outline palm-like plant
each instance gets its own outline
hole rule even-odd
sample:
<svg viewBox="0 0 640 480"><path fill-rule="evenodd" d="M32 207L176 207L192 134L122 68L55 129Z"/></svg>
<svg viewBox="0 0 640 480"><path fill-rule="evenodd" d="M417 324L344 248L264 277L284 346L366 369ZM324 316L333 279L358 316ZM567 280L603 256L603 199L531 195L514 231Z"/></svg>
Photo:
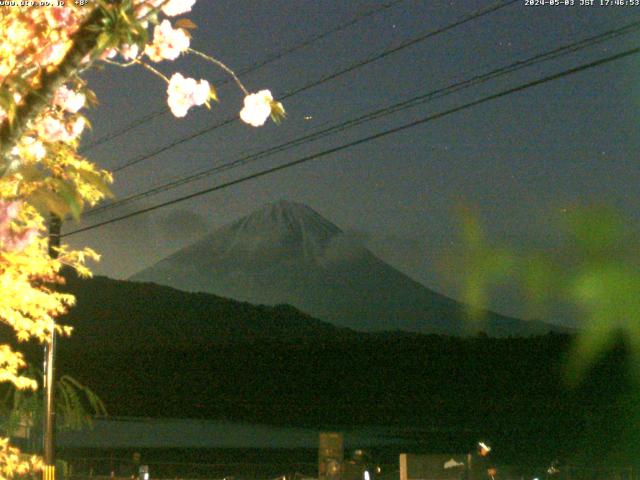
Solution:
<svg viewBox="0 0 640 480"><path fill-rule="evenodd" d="M69 375L62 375L56 383L55 400L57 426L61 429L79 430L85 427L92 427L94 418L108 415L105 405L96 393L88 387ZM0 415L4 418L0 420L0 426L6 435L29 437L26 431L35 426L36 430L42 425L43 417L44 393L42 387L35 392L18 390L12 385L7 383L0 387ZM42 378L42 372L37 369L31 367L29 373L31 377Z"/></svg>

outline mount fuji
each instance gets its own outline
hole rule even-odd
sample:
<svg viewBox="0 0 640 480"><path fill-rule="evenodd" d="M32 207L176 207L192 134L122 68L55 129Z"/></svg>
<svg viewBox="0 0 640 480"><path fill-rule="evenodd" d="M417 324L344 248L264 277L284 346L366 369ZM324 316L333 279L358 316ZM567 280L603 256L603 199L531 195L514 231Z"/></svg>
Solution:
<svg viewBox="0 0 640 480"><path fill-rule="evenodd" d="M471 333L465 320L464 306L452 299L430 290L381 260L363 246L353 241L338 227L308 206L288 201L282 201L269 205L218 230L131 277L132 281L157 283L188 291L205 292L257 304L290 304L311 315L339 326L366 331L399 330L407 332L464 335ZM485 321L479 328L491 336L523 336L547 333L556 327L537 321L524 321L489 312Z"/></svg>

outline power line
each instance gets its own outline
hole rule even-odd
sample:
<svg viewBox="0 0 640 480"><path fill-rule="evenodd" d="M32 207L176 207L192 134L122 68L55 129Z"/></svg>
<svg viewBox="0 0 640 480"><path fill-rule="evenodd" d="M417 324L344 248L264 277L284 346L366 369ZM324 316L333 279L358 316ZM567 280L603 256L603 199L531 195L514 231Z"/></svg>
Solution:
<svg viewBox="0 0 640 480"><path fill-rule="evenodd" d="M396 47L385 50L375 55L336 72L330 74L313 81L303 86L290 91L283 96L279 97L279 100L285 100L293 96L346 74L423 41L446 32L459 26L495 12L519 1L520 0L509 0L505 2L500 2L490 7L476 11L450 24L435 30L433 30L413 39L404 42ZM122 170L163 153L181 144L234 122L238 119L237 115L233 115L218 123L200 130L157 149L149 153L138 156L113 169L114 173Z"/></svg>
<svg viewBox="0 0 640 480"><path fill-rule="evenodd" d="M406 124L379 132L305 157L274 167L187 195L142 209L89 226L77 229L63 235L65 237L83 232L172 205L223 189L283 170L377 139L409 129L444 117L460 111L546 83L615 61L633 55L640 53L640 47L628 50L551 75L519 85L465 104L431 115L419 119Z"/></svg>
<svg viewBox="0 0 640 480"><path fill-rule="evenodd" d="M375 111L365 115L287 142L260 152L246 156L228 163L179 179L141 193L133 195L87 212L89 215L120 206L135 200L204 178L220 171L226 170L245 163L321 138L327 135L365 122L377 118L439 98L469 87L532 65L568 54L638 29L640 22L635 22L626 26L575 42L512 64L472 78L410 99Z"/></svg>
<svg viewBox="0 0 640 480"><path fill-rule="evenodd" d="M246 155L240 158L195 174L184 177L150 189L144 192L131 195L122 199L88 211L85 217L100 213L129 203L133 201L163 192L207 177L219 172L234 168L273 154L307 143L381 117L389 115L443 97L516 71L539 63L560 57L637 30L640 26L640 21L636 21L619 28L610 30L533 56L526 59L517 61L484 74L475 76L470 78L394 104L298 138L288 141L253 154Z"/></svg>
<svg viewBox="0 0 640 480"><path fill-rule="evenodd" d="M256 63L237 72L238 76L250 73L282 58L298 51L314 43L340 31L346 29L367 18L389 9L406 0L394 0L362 13L349 20L323 32L308 37L301 42L270 55L261 61ZM130 123L124 127L116 131L101 137L82 149L83 153L98 146L121 136L133 129L170 111L166 107L142 117ZM218 85L222 86L230 82L230 79L226 79Z"/></svg>
<svg viewBox="0 0 640 480"><path fill-rule="evenodd" d="M394 48L388 49L374 56L357 63L335 73L323 77L317 81L294 90L287 95L292 96L302 92L355 70L393 54L431 38L489 14L496 12L519 1L520 0L509 0L504 2L499 2L484 9L477 10L476 12L468 15L444 27L429 32L413 39L403 42Z"/></svg>

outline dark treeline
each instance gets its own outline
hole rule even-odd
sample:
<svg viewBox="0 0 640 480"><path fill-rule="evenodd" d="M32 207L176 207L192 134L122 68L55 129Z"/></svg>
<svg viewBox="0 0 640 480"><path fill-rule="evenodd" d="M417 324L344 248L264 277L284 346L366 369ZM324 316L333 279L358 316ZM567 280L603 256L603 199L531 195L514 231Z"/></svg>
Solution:
<svg viewBox="0 0 640 480"><path fill-rule="evenodd" d="M479 437L491 439L504 461L543 463L552 457L593 462L627 462L638 457L638 403L622 342L598 363L577 388L568 387L562 370L572 337L553 333L537 337L493 339L480 336L457 338L394 332L367 334L334 327L288 307L261 307L209 295L187 293L164 287L98 278L90 281L70 280L68 288L78 296L78 305L66 320L77 328L71 338L60 341L58 374L71 374L95 390L105 402L112 415L224 419L328 429L360 425L387 425L405 429L408 441L419 451L464 451ZM42 360L36 348L29 354L36 363Z"/></svg>
<svg viewBox="0 0 640 480"><path fill-rule="evenodd" d="M604 359L579 388L572 389L565 385L561 372L562 360L570 338L554 335L530 339L387 338L382 335L372 338L332 343L318 342L281 343L265 342L212 346L207 349L185 350L151 349L123 352L74 351L61 354L60 368L94 387L115 415L220 418L287 425L338 428L342 425L388 425L407 428L408 440L426 448L443 451L459 451L479 436L492 439L503 457L510 459L558 457L591 456L603 461L611 455L625 457L633 447L626 435L634 432L633 392L624 374L624 351L620 348Z"/></svg>

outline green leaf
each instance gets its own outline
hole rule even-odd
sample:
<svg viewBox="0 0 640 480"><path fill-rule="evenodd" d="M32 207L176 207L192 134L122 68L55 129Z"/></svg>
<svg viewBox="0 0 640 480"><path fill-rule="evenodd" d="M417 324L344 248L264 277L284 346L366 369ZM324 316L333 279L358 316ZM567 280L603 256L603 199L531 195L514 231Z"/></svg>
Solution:
<svg viewBox="0 0 640 480"><path fill-rule="evenodd" d="M59 427L75 430L88 426L92 427L92 417L99 416L104 416L108 414L105 405L95 392L69 375L63 375L56 381L56 413ZM26 417L30 419L32 425L39 425L42 421L43 390L39 389L34 392L23 392L18 390L11 384L3 384L0 388L0 392L4 393L0 408L5 420L2 426L7 432L15 432L20 425L20 421ZM35 378L42 378L42 371L30 366L27 370L28 375Z"/></svg>
<svg viewBox="0 0 640 480"><path fill-rule="evenodd" d="M502 283L514 273L517 264L516 257L508 250L491 247L485 240L485 236L477 216L467 209L461 209L462 250L461 254L457 256L459 264L456 269L460 276L462 287L462 299L468 308L467 313L470 320L474 322L479 322L483 320L487 312L491 288Z"/></svg>
<svg viewBox="0 0 640 480"><path fill-rule="evenodd" d="M214 100L212 101L218 102L219 100L218 96L217 91L213 86L210 86L209 99Z"/></svg>
<svg viewBox="0 0 640 480"><path fill-rule="evenodd" d="M69 212L74 219L78 220L82 211L82 197L78 192L74 184L70 182L54 178L50 180L54 187L55 193L67 203Z"/></svg>
<svg viewBox="0 0 640 480"><path fill-rule="evenodd" d="M110 34L103 32L98 37L96 43L96 47L94 48L95 56L99 56L102 52L106 50L110 47L112 42L112 38Z"/></svg>
<svg viewBox="0 0 640 480"><path fill-rule="evenodd" d="M286 117L286 112L281 102L275 101L271 101L270 105L271 109L271 113L270 115L272 120L277 124L281 123Z"/></svg>
<svg viewBox="0 0 640 480"><path fill-rule="evenodd" d="M69 212L69 205L58 195L47 188L43 187L33 192L27 199L28 203L34 206L40 213L42 215L46 217L49 213L53 213L61 218L65 218Z"/></svg>
<svg viewBox="0 0 640 480"><path fill-rule="evenodd" d="M78 169L77 174L85 181L101 192L106 197L110 198L114 198L114 194L110 189L107 182L103 178L103 177L95 172L82 169Z"/></svg>
<svg viewBox="0 0 640 480"><path fill-rule="evenodd" d="M44 173L38 168L34 165L29 165L21 164L15 171L16 174L20 174L23 177L25 181L29 182L33 182L40 181L44 179Z"/></svg>
<svg viewBox="0 0 640 480"><path fill-rule="evenodd" d="M624 223L620 216L610 209L600 207L589 209L584 208L575 210L568 215L568 219L569 233L575 243L577 249L577 253L593 257L604 254L605 256L615 252L615 246L621 244L625 235Z"/></svg>
<svg viewBox="0 0 640 480"><path fill-rule="evenodd" d="M544 256L540 253L529 256L522 262L522 269L523 285L527 300L530 313L533 317L538 317L546 313L547 306L552 296L553 292L560 288L557 284L560 278L560 274L554 267L550 258Z"/></svg>

